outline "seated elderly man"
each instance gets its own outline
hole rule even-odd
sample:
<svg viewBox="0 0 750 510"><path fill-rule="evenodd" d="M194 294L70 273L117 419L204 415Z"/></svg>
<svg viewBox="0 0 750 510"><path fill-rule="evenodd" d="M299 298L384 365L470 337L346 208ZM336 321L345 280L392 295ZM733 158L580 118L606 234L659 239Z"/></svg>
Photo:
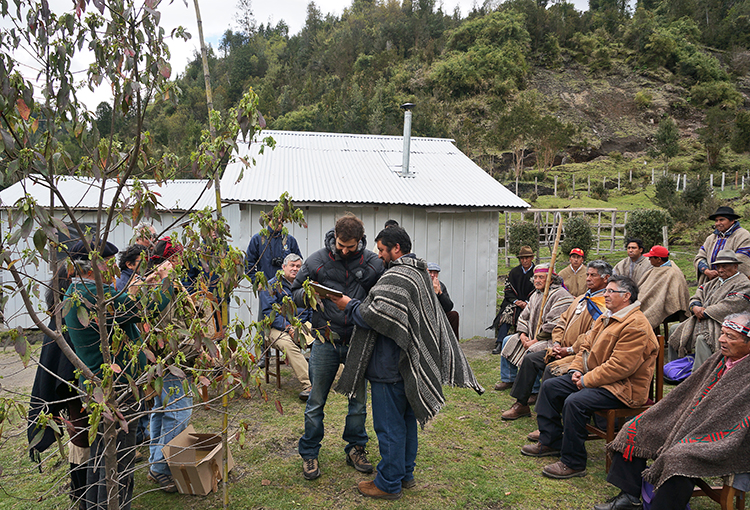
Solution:
<svg viewBox="0 0 750 510"><path fill-rule="evenodd" d="M533 294L535 289L532 282L532 273L534 253L529 246L522 246L518 254L519 264L510 271L505 282L504 291L504 298L500 306L500 310L496 316L491 327L496 329L496 345L491 354L501 354L503 348L502 343L511 326L515 327L522 310L527 307L529 298Z"/></svg>
<svg viewBox="0 0 750 510"><path fill-rule="evenodd" d="M684 509L691 498L696 478L747 474L750 455L750 429L747 425L750 412L750 314L746 311L725 317L718 340L720 350L712 355L701 367L655 405L626 424L609 447L613 462L606 481L621 489L621 493L605 503L595 506L595 510L642 509L640 497L643 480L653 484L656 491L651 503L651 510ZM648 458L656 460L647 468Z"/></svg>
<svg viewBox="0 0 750 510"><path fill-rule="evenodd" d="M717 339L721 332L721 325L727 315L747 310L750 305L750 282L739 270L740 260L732 250L720 250L713 263L718 273L718 277L707 281L698 287L694 296L690 298L690 309L692 316L677 326L669 338L670 359L684 356L689 352L695 352L695 359L693 370L695 370L719 348Z"/></svg>
<svg viewBox="0 0 750 510"><path fill-rule="evenodd" d="M577 340L592 328L596 320L606 309L604 303L604 290L609 278L612 274L612 266L603 260L595 260L588 263L586 283L588 289L586 293L576 298L561 316L552 332L552 346L548 349L528 353L524 356L510 394L517 402L500 416L504 420L512 420L531 415L530 405L532 404L533 386L544 371L546 376L545 367L549 362L568 357L571 361L580 344Z"/></svg>
<svg viewBox="0 0 750 510"><path fill-rule="evenodd" d="M587 436L586 425L596 410L642 406L646 402L658 348L656 336L640 309L637 286L629 277L612 276L605 290L605 302L608 312L597 320L592 330L585 334L581 347L570 367L568 374L545 381L540 392L536 407L540 436L538 443L524 446L521 454L537 457L561 455L560 461L545 467L542 472L547 477L561 479L585 476L587 457L585 443Z"/></svg>
<svg viewBox="0 0 750 510"><path fill-rule="evenodd" d="M638 286L642 312L648 320L652 328L657 329L664 320L674 316L675 320L684 320L690 297L687 281L682 271L669 260L669 252L667 248L656 244L643 256L650 261L652 269Z"/></svg>
<svg viewBox="0 0 750 510"><path fill-rule="evenodd" d="M495 384L495 390L502 391L512 387L522 360L527 352L545 351L547 347L551 345L552 332L563 312L567 309L574 299L562 285L561 279L553 271L546 301L543 304L543 294L549 270L549 264L540 264L534 268L533 283L536 291L530 297L528 305L520 315L516 328L516 334L504 338L502 344L501 373L501 381Z"/></svg>
<svg viewBox="0 0 750 510"><path fill-rule="evenodd" d="M587 275L586 266L584 266L584 251L579 248L574 248L570 251L569 258L570 264L558 273L561 279L562 278L564 283L571 295L575 297L583 295L587 290Z"/></svg>
<svg viewBox="0 0 750 510"><path fill-rule="evenodd" d="M259 296L261 312L264 317L274 316L269 335L271 346L283 351L297 378L303 386L303 390L299 395L300 400L307 401L312 387L309 376L308 363L301 351L301 347L306 347L307 339L304 335L299 334L302 344L294 340L295 330L283 312L276 312L272 306L277 305L284 311L284 298L288 297L291 306L291 287L302 265L302 258L294 253L290 253L284 259L282 263L283 276L279 282L275 276L268 283L268 287L260 292ZM302 323L310 320L312 312L309 308L298 308L297 313L297 319Z"/></svg>
<svg viewBox="0 0 750 510"><path fill-rule="evenodd" d="M428 272L430 276L433 288L438 298L438 300L447 317L451 327L457 339L460 339L459 332L459 315L457 311L453 310L454 304L449 295L446 287L444 283L440 281L439 276L441 269L439 265L435 263L428 263Z"/></svg>

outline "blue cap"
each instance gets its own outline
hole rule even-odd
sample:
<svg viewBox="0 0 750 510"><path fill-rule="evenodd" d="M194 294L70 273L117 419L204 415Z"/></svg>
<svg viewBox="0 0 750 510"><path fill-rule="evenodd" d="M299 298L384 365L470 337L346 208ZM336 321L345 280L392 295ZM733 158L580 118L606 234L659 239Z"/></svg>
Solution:
<svg viewBox="0 0 750 510"><path fill-rule="evenodd" d="M441 270L440 266L438 264L431 262L429 262L428 265L428 271L435 271L440 272Z"/></svg>

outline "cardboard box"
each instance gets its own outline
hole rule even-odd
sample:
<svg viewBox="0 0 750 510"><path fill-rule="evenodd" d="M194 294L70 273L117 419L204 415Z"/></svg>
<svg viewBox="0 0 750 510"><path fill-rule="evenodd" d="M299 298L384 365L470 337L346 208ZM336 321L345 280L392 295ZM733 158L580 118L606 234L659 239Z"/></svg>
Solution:
<svg viewBox="0 0 750 510"><path fill-rule="evenodd" d="M170 469L179 492L183 494L206 495L213 491L218 490L218 484L222 477L224 455L221 436L216 434L197 434L191 424L187 428L161 449ZM235 466L230 450L228 456L228 464L229 472Z"/></svg>

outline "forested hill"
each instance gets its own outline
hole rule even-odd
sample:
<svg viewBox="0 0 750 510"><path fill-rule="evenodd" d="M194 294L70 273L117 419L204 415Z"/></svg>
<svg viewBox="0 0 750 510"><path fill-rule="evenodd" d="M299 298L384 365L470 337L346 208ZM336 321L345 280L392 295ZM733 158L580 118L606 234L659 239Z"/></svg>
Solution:
<svg viewBox="0 0 750 510"><path fill-rule="evenodd" d="M567 2L548 4L543 0L512 0L495 7L476 8L465 18L440 10L433 0L355 0L340 17L322 14L313 2L308 5L306 25L292 37L283 21L275 26L255 25L251 18L243 31L228 31L210 57L215 107L227 111L250 86L260 95L260 108L271 129L382 134L401 134L403 121L399 104L415 102L413 133L417 136L453 137L461 149L489 170L510 161L497 156L509 151L534 150L538 165L549 166L564 153L579 161L609 150L644 150L663 118L674 118L682 137L700 135L705 143L731 144L736 151L748 151L750 124L747 108L750 91L750 0L640 0L634 13L624 0L590 0L590 10L582 14ZM184 157L196 145L207 118L200 58L196 59L176 81L182 92L178 105L155 105L148 127L162 145ZM99 117L106 127L111 109L103 103Z"/></svg>

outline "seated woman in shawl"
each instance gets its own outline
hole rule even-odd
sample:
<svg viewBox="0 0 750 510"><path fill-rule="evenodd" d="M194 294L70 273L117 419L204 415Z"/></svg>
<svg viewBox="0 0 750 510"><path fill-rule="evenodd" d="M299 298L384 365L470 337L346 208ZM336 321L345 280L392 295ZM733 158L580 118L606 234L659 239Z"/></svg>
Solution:
<svg viewBox="0 0 750 510"><path fill-rule="evenodd" d="M719 340L720 351L716 352L695 372L655 405L626 424L608 448L613 462L606 481L621 489L620 493L606 503L594 506L594 510L642 509L640 498L643 480L653 485L656 491L651 503L652 510L685 509L692 495L696 478L730 476L730 484L747 483L748 459L750 455L750 355L750 311L727 316L723 323ZM655 459L647 469L647 459Z"/></svg>

